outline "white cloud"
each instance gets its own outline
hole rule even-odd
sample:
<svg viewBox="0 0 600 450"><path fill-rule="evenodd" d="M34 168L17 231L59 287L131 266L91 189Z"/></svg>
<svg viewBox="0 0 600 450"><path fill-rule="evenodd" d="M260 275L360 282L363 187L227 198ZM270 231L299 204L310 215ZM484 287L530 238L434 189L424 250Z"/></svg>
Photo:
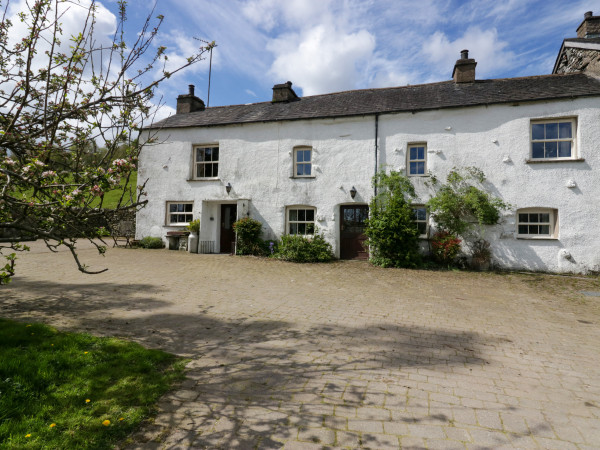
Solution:
<svg viewBox="0 0 600 450"><path fill-rule="evenodd" d="M432 64L431 69L432 79L450 79L455 61L460 58L460 50L469 49L469 58L474 58L477 62L477 78L483 78L511 66L514 62L515 56L513 52L507 49L509 43L499 40L496 29L482 30L478 27L469 27L462 36L451 42L443 32L437 32L428 40L424 43L423 48L424 53Z"/></svg>
<svg viewBox="0 0 600 450"><path fill-rule="evenodd" d="M304 95L312 95L356 88L359 83L362 71L360 67L366 65L373 54L375 47L375 37L365 29L350 33L321 24L316 26L301 34L293 33L282 36L270 43L268 49L274 53L275 59L270 70L274 77L281 81L291 80L302 89Z"/></svg>

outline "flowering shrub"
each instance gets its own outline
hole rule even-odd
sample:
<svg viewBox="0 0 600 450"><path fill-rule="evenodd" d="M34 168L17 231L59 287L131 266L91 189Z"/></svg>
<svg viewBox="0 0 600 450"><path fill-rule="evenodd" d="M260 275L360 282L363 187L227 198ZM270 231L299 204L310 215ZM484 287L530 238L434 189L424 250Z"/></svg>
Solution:
<svg viewBox="0 0 600 450"><path fill-rule="evenodd" d="M438 262L444 265L448 265L451 264L461 250L461 240L455 236L445 231L439 231L434 234L431 240L431 245L433 258Z"/></svg>

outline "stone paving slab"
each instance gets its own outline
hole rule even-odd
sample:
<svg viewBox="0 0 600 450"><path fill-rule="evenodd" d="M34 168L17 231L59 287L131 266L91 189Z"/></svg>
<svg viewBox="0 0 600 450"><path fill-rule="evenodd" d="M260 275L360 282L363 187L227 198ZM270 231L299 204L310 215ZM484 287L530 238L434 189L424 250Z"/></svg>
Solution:
<svg viewBox="0 0 600 450"><path fill-rule="evenodd" d="M92 277L78 273L67 252L52 255L35 242L30 254L20 255L17 278L1 291L0 306L4 317L45 322L61 328L123 337L190 358L186 381L159 401L159 413L127 443L128 448L264 448L268 449L377 448L445 449L522 448L598 449L600 440L600 302L581 293L600 291L598 280L536 275L417 271L374 268L363 262L339 262L321 265L298 265L263 259L214 255L193 255L177 251L111 249L105 258L95 256L92 249L83 248L79 256L93 268L109 267L109 271Z"/></svg>

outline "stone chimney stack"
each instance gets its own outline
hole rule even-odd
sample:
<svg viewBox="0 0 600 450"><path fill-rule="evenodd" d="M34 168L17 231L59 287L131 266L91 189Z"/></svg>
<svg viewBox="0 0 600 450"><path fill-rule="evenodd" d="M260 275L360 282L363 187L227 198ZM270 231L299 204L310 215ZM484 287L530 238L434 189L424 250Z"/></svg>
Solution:
<svg viewBox="0 0 600 450"><path fill-rule="evenodd" d="M184 114L204 110L205 106L204 102L194 94L195 86L193 85L189 85L189 93L185 94L179 95L177 99L177 103L176 114Z"/></svg>
<svg viewBox="0 0 600 450"><path fill-rule="evenodd" d="M452 76L455 83L466 83L475 81L475 68L477 64L474 59L469 59L468 54L468 50L461 50L461 58L456 61L453 72Z"/></svg>
<svg viewBox="0 0 600 450"><path fill-rule="evenodd" d="M600 38L600 16L593 16L592 11L589 11L584 14L584 19L577 29L577 38Z"/></svg>
<svg viewBox="0 0 600 450"><path fill-rule="evenodd" d="M284 102L288 102L298 100L299 98L292 88L292 81L287 81L286 83L274 85L273 90L273 96L272 101L273 103Z"/></svg>

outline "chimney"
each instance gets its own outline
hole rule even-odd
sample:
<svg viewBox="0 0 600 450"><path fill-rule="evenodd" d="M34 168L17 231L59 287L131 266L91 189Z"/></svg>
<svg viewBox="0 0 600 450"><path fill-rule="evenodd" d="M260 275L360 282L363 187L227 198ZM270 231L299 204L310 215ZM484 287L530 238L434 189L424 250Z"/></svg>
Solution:
<svg viewBox="0 0 600 450"><path fill-rule="evenodd" d="M274 85L273 90L273 96L272 101L273 103L284 102L288 102L298 100L299 98L292 88L292 81L287 81L286 83Z"/></svg>
<svg viewBox="0 0 600 450"><path fill-rule="evenodd" d="M204 110L205 106L204 102L194 94L195 86L193 85L189 85L189 93L185 94L179 95L177 99L177 103L176 114L184 114Z"/></svg>
<svg viewBox="0 0 600 450"><path fill-rule="evenodd" d="M577 38L600 38L600 16L593 16L592 11L589 11L584 14L584 19L577 29Z"/></svg>
<svg viewBox="0 0 600 450"><path fill-rule="evenodd" d="M468 54L468 50L461 50L461 58L456 61L453 72L452 76L455 83L460 83L475 82L475 68L477 64L474 59L469 59Z"/></svg>

